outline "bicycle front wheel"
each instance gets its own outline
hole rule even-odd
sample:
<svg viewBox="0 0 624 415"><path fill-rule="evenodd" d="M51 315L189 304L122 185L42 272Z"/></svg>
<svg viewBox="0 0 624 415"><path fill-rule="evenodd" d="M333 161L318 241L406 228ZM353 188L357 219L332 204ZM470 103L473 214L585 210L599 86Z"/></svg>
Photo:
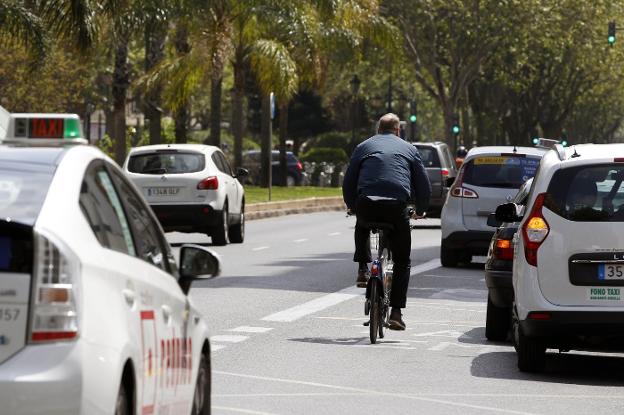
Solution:
<svg viewBox="0 0 624 415"><path fill-rule="evenodd" d="M377 339L378 332L380 324L382 324L380 320L381 314L379 298L379 285L376 279L371 279L370 282L371 286L369 295L370 307L370 321L369 325L370 333L370 338L371 344L375 344Z"/></svg>

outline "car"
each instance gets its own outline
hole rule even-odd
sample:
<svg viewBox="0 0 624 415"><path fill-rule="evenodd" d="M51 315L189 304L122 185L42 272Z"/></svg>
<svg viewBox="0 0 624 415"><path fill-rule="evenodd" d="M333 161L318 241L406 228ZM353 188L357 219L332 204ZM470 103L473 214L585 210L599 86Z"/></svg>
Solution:
<svg viewBox="0 0 624 415"><path fill-rule="evenodd" d="M164 144L138 147L131 149L123 165L124 172L140 190L156 214L165 231L196 232L208 234L215 245L225 245L230 242L237 243L244 243L245 229L245 197L244 188L238 179L244 179L248 173L245 169L240 168L233 172L225 156L218 147L195 144Z"/></svg>
<svg viewBox="0 0 624 415"><path fill-rule="evenodd" d="M250 150L243 153L243 166L250 172L249 177L250 184L259 185L261 178L261 152L258 150ZM286 186L298 186L302 185L305 177L302 164L292 151L287 151L287 169ZM279 150L272 150L272 185L281 185L282 181L279 157Z"/></svg>
<svg viewBox="0 0 624 415"><path fill-rule="evenodd" d="M193 280L219 274L219 259L205 247L185 244L181 248L179 268L157 220L142 196L114 162L95 147L84 145L78 116L63 114L9 114L9 121L0 119L0 125L8 126L0 140L0 398L3 413L15 415L41 413L52 415L85 414L205 413L210 410L210 347L208 323L187 295Z"/></svg>
<svg viewBox="0 0 624 415"><path fill-rule="evenodd" d="M491 240L485 264L485 281L488 291L485 334L487 339L491 341L503 341L507 339L511 322L511 312L513 300L512 271L514 252L512 241L518 229L518 222L501 223L496 220L494 212L488 219L488 225L497 227ZM520 206L525 205L533 181L532 177L522 185L512 202Z"/></svg>
<svg viewBox="0 0 624 415"><path fill-rule="evenodd" d="M543 157L524 210L513 202L497 207L496 216L499 221L519 222L519 230L514 238L514 259L512 273L514 300L512 311L512 331L518 366L521 371L536 372L544 369L547 348L566 350L621 350L624 340L624 252L620 228L624 229L624 190L621 185L624 180L624 144L586 144L567 148L557 145Z"/></svg>
<svg viewBox="0 0 624 415"><path fill-rule="evenodd" d="M458 172L447 144L437 141L435 142L417 142L413 143L420 153L421 159L426 170L431 184L432 189L429 207L427 214L432 217L439 217L441 211L449 189L448 184L450 179L451 183L455 178Z"/></svg>
<svg viewBox="0 0 624 415"><path fill-rule="evenodd" d="M487 224L488 217L499 204L512 200L523 183L534 176L542 156L548 149L542 148L507 146L485 146L471 149L468 153L449 192L442 210L441 219L441 241L440 256L442 265L446 267L456 267L459 262L470 263L473 255L485 256L494 232Z"/></svg>

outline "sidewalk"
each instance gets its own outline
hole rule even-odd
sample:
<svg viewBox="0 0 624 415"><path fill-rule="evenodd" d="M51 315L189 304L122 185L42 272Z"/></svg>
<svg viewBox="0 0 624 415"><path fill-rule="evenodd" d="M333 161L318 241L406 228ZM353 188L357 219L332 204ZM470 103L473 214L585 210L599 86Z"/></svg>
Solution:
<svg viewBox="0 0 624 415"><path fill-rule="evenodd" d="M341 196L335 197L316 197L301 199L284 201L268 202L251 204L247 205L245 211L245 219L250 220L266 218L294 214L319 212L324 211L346 211L346 207Z"/></svg>

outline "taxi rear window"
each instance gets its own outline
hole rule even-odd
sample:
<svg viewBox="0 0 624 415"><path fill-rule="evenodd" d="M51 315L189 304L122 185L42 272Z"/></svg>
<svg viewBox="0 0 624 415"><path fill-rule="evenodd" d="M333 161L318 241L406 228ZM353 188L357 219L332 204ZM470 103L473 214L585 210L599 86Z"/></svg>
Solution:
<svg viewBox="0 0 624 415"><path fill-rule="evenodd" d="M469 160L465 165L464 170L463 183L481 187L506 188L519 188L526 181L534 176L540 163L541 158L521 155L499 155L497 156L479 156Z"/></svg>
<svg viewBox="0 0 624 415"><path fill-rule="evenodd" d="M19 166L15 163L0 161L0 217L4 219L8 218L12 221L28 225L32 225L35 223L47 194L47 192L53 177L53 173L46 169L33 168L32 170L23 165Z"/></svg>
<svg viewBox="0 0 624 415"><path fill-rule="evenodd" d="M416 146L419 153L422 161L425 168L429 168L440 167L440 161L436 149L430 147L420 146Z"/></svg>
<svg viewBox="0 0 624 415"><path fill-rule="evenodd" d="M128 170L133 173L148 174L178 174L198 172L204 169L205 163L205 158L203 154L190 152L165 151L143 154L139 154L131 156L128 164Z"/></svg>
<svg viewBox="0 0 624 415"><path fill-rule="evenodd" d="M561 169L555 173L549 185L545 202L545 206L556 214L571 221L592 222L620 222L624 221L624 168L623 164L603 164L576 167Z"/></svg>

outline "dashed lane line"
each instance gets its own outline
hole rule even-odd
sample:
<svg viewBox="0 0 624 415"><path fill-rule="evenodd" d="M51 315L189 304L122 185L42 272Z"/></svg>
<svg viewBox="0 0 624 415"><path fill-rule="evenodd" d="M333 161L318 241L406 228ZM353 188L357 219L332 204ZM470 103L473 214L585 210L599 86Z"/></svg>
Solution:
<svg viewBox="0 0 624 415"><path fill-rule="evenodd" d="M302 239L297 239L292 242L299 243L300 243L308 241L310 239L304 238L300 238Z"/></svg>
<svg viewBox="0 0 624 415"><path fill-rule="evenodd" d="M220 345L214 344L210 346L211 352L212 352L224 349L227 346L223 345Z"/></svg>
<svg viewBox="0 0 624 415"><path fill-rule="evenodd" d="M246 410L248 409L229 407L212 405L211 408L223 411L227 411L231 412L248 414L261 415L274 415L274 413L263 412L251 410Z"/></svg>
<svg viewBox="0 0 624 415"><path fill-rule="evenodd" d="M234 343L238 343L246 340L250 337L246 336L238 335L215 335L210 337L211 342L212 341L219 342Z"/></svg>
<svg viewBox="0 0 624 415"><path fill-rule="evenodd" d="M333 233L329 233L328 236L336 236L341 235L341 232L331 232Z"/></svg>
<svg viewBox="0 0 624 415"><path fill-rule="evenodd" d="M245 326L241 326L231 329L227 330L230 331L234 332L253 333L265 333L270 331L274 329L273 328L263 327Z"/></svg>
<svg viewBox="0 0 624 415"><path fill-rule="evenodd" d="M250 250L255 251L259 251L271 248L268 246L261 246L259 247L253 248Z"/></svg>
<svg viewBox="0 0 624 415"><path fill-rule="evenodd" d="M262 376L252 375L221 371L214 370L213 373L221 375L264 381L294 384L306 386L319 387L345 391L365 393L373 395L413 400L463 408L467 408L493 412L498 413L514 414L519 415L533 415L533 413L522 411L518 411L496 407L492 407L465 403L449 400L419 396L402 393L385 392L373 389L369 389L350 387L313 382ZM371 347L370 345L354 345L354 347ZM372 347L384 347L382 345L376 345Z"/></svg>

